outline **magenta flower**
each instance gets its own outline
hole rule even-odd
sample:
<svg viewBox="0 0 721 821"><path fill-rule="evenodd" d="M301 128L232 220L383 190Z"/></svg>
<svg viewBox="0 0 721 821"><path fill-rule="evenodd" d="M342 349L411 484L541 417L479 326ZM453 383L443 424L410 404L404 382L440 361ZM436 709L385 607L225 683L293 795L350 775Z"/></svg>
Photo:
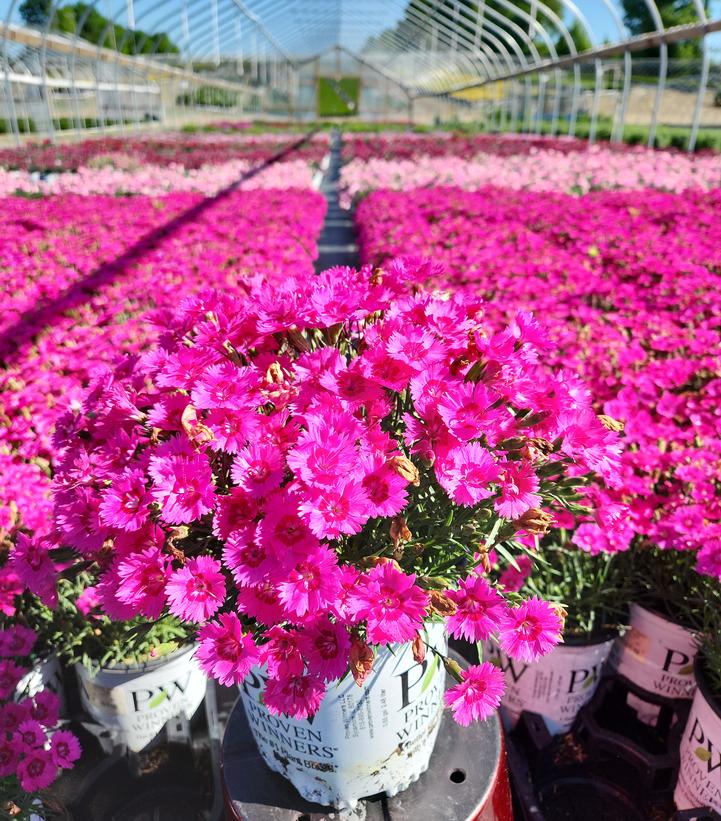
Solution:
<svg viewBox="0 0 721 821"><path fill-rule="evenodd" d="M367 621L367 640L374 644L397 643L411 641L422 627L429 601L428 594L416 585L414 574L406 575L391 562L387 562L378 565L360 578L358 585L350 595L349 607L355 619Z"/></svg>
<svg viewBox="0 0 721 821"><path fill-rule="evenodd" d="M288 612L297 617L303 617L307 615L315 615L330 607L340 589L340 577L336 554L326 547L318 546L297 564L278 585L280 600Z"/></svg>
<svg viewBox="0 0 721 821"><path fill-rule="evenodd" d="M0 630L0 656L5 657L23 657L29 655L34 645L37 638L36 632L29 628L19 624L15 624L3 630Z"/></svg>
<svg viewBox="0 0 721 821"><path fill-rule="evenodd" d="M500 705L505 686L504 674L498 667L487 661L470 667L462 671L463 681L445 692L445 702L452 710L455 721L463 726L467 726L474 721L487 719Z"/></svg>
<svg viewBox="0 0 721 821"><path fill-rule="evenodd" d="M471 507L494 494L491 485L499 479L500 471L490 452L477 443L473 442L456 447L449 451L445 458L437 462L435 468L439 483L456 503Z"/></svg>
<svg viewBox="0 0 721 821"><path fill-rule="evenodd" d="M265 632L267 640L259 649L261 662L266 665L268 674L271 678L278 679L302 675L305 669L305 661L301 650L300 633L276 626Z"/></svg>
<svg viewBox="0 0 721 821"><path fill-rule="evenodd" d="M536 661L555 647L562 640L563 621L557 610L550 603L534 597L523 602L519 605L508 610L501 623L498 635L499 645L504 652L512 658L531 663Z"/></svg>
<svg viewBox="0 0 721 821"><path fill-rule="evenodd" d="M258 373L251 367L239 367L230 362L217 365L211 365L196 382L191 394L192 402L196 409L217 409L235 411L248 408L254 402L260 399L254 395L259 386Z"/></svg>
<svg viewBox="0 0 721 821"><path fill-rule="evenodd" d="M73 733L68 731L58 730L53 735L51 739L50 750L53 762L58 767L65 769L71 769L76 761L80 758L81 752L81 748L78 740Z"/></svg>
<svg viewBox="0 0 721 821"><path fill-rule="evenodd" d="M128 470L121 475L115 478L111 487L103 493L99 508L100 519L108 526L128 531L135 531L141 528L149 516L149 505L153 499L146 489L146 476L141 470Z"/></svg>
<svg viewBox="0 0 721 821"><path fill-rule="evenodd" d="M116 571L119 581L116 596L119 601L132 606L149 619L157 619L161 614L166 602L165 586L170 576L169 557L163 555L158 547L150 547L143 551L129 555L118 562Z"/></svg>
<svg viewBox="0 0 721 821"><path fill-rule="evenodd" d="M407 480L388 467L385 459L370 456L362 459L361 464L366 472L361 482L361 486L368 497L367 509L369 517L392 517L399 513L405 506L407 501Z"/></svg>
<svg viewBox="0 0 721 821"><path fill-rule="evenodd" d="M457 611L447 619L448 630L456 638L462 638L472 642L484 641L497 630L508 608L502 596L481 576L470 576L460 580L458 590L447 590L447 595L457 604Z"/></svg>
<svg viewBox="0 0 721 821"><path fill-rule="evenodd" d="M516 463L508 463L502 467L500 484L501 490L501 496L495 501L494 506L498 514L508 519L517 519L529 509L540 507L542 500L538 492L540 486L539 481L530 464L520 462Z"/></svg>
<svg viewBox="0 0 721 821"><path fill-rule="evenodd" d="M225 686L238 685L243 681L251 668L259 662L259 654L251 635L243 633L240 621L234 613L221 613L216 620L208 623L201 628L198 635L199 643L196 655L202 669Z"/></svg>
<svg viewBox="0 0 721 821"><path fill-rule="evenodd" d="M41 748L45 745L46 739L45 729L39 722L33 719L28 719L19 725L17 731L13 733L13 741L23 753L27 753L37 748Z"/></svg>
<svg viewBox="0 0 721 821"><path fill-rule="evenodd" d="M300 515L318 538L336 538L343 534L351 535L360 531L368 518L368 495L361 485L350 482L339 486L310 492L305 500L299 506ZM341 482L341 477L337 477L337 481Z"/></svg>
<svg viewBox="0 0 721 821"><path fill-rule="evenodd" d="M0 778L7 778L15 775L20 758L20 752L12 741L3 739L0 743Z"/></svg>
<svg viewBox="0 0 721 821"><path fill-rule="evenodd" d="M438 412L451 433L463 442L467 442L480 436L495 424L497 418L497 412L490 409L495 399L485 386L479 383L465 382L458 382L451 389L447 390L438 404Z"/></svg>
<svg viewBox="0 0 721 821"><path fill-rule="evenodd" d="M150 459L148 471L153 480L154 485L152 491L153 498L160 504L163 518L168 524L183 524L193 521L208 512L214 505L215 495L210 467L206 457L199 453L195 453L180 437L176 436L158 447Z"/></svg>
<svg viewBox="0 0 721 821"><path fill-rule="evenodd" d="M189 558L184 566L171 574L166 584L165 591L167 595L170 612L185 621L200 622L208 620L224 603L226 590L224 577L220 570L220 562L206 555Z"/></svg>
<svg viewBox="0 0 721 821"><path fill-rule="evenodd" d="M282 452L275 446L265 443L253 443L239 451L236 456L231 473L232 478L235 484L255 497L262 497L281 485L285 464Z"/></svg>
<svg viewBox="0 0 721 821"><path fill-rule="evenodd" d="M18 684L24 676L29 672L27 668L18 666L12 661L3 658L0 662L0 699L9 699L13 694Z"/></svg>
<svg viewBox="0 0 721 821"><path fill-rule="evenodd" d="M228 495L218 496L215 514L213 520L213 532L219 538L225 540L233 533L240 530L244 530L250 526L260 511L259 501L241 488L231 488Z"/></svg>
<svg viewBox="0 0 721 821"><path fill-rule="evenodd" d="M45 727L52 728L56 726L59 720L60 700L58 696L53 692L47 688L42 690L33 697L32 702L31 714L32 718L39 722Z"/></svg>
<svg viewBox="0 0 721 821"><path fill-rule="evenodd" d="M264 705L272 715L284 715L297 719L304 719L314 715L318 711L326 691L325 682L318 676L307 674L286 677L282 679L268 679L263 695Z"/></svg>
<svg viewBox="0 0 721 821"><path fill-rule="evenodd" d="M266 501L266 515L259 523L257 529L257 540L276 556L280 559L284 557L302 556L318 546L318 540L310 531L309 527L297 514L297 499L290 494L281 493L270 496Z"/></svg>
<svg viewBox="0 0 721 821"><path fill-rule="evenodd" d="M310 673L318 676L327 681L331 681L341 678L348 668L351 641L346 627L337 622L331 622L326 618L322 617L305 626L301 632L300 644Z"/></svg>
<svg viewBox="0 0 721 821"><path fill-rule="evenodd" d="M57 773L57 767L53 759L52 752L39 748L27 753L17 765L17 775L22 789L29 793L33 793L46 788L54 781Z"/></svg>

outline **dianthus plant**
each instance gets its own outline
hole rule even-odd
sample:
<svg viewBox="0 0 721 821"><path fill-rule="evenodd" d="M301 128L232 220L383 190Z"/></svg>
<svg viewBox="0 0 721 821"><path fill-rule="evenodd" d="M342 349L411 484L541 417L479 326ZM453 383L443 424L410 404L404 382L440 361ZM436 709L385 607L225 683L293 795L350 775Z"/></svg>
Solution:
<svg viewBox="0 0 721 821"><path fill-rule="evenodd" d="M377 645L412 643L417 659L425 654L424 621L446 618L451 634L476 641L494 638L513 656L531 661L552 648L563 632L562 612L537 598L527 601L492 584L485 575L490 547L511 556L520 550L513 534L543 531L563 506L589 514L591 476L613 483L618 464L619 441L591 410L587 392L574 376L545 367L550 342L531 314L519 314L502 333L488 333L481 303L467 296L423 292L419 284L434 273L428 263L390 263L385 270L334 268L312 279L290 278L280 284L251 279L245 299L212 292L184 301L172 318L158 317L164 328L157 348L97 377L79 413L65 417L56 437L66 452L55 482L56 542L74 549L82 568L95 568L100 607L114 619L158 619L169 613L183 621L198 638L198 657L204 669L225 684L241 682L253 665L262 664L268 680L263 701L270 711L301 717L316 712L328 684L350 671L360 684L369 673ZM446 698L460 723L487 716L498 705L503 687L501 671L486 662L463 673Z"/></svg>

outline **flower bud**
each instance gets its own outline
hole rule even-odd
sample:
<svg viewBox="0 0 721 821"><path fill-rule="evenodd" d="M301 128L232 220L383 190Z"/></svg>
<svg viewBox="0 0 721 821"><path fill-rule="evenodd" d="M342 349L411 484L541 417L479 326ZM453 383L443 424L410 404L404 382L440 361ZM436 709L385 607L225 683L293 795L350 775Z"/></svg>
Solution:
<svg viewBox="0 0 721 821"><path fill-rule="evenodd" d="M197 412L192 404L188 404L183 411L181 417L181 425L188 438L195 447L199 448L213 440L213 434L211 430L197 419Z"/></svg>
<svg viewBox="0 0 721 821"><path fill-rule="evenodd" d="M444 658L444 664L446 671L453 679L459 683L463 682L463 670L457 662L449 658Z"/></svg>
<svg viewBox="0 0 721 821"><path fill-rule="evenodd" d="M430 590L428 593L430 601L429 608L429 613L447 617L453 615L457 612L457 604L445 593L439 590Z"/></svg>
<svg viewBox="0 0 721 821"><path fill-rule="evenodd" d="M372 670L374 662L374 653L371 647L364 641L357 636L353 636L351 642L349 661L350 670L355 682L359 687L362 686Z"/></svg>
<svg viewBox="0 0 721 821"><path fill-rule="evenodd" d="M425 660L426 654L426 649L425 644L420 634L417 634L412 643L412 651L414 660L420 664Z"/></svg>
<svg viewBox="0 0 721 821"><path fill-rule="evenodd" d="M279 363L274 361L268 368L266 372L265 379L266 384L270 385L275 384L282 384L284 380L283 372Z"/></svg>
<svg viewBox="0 0 721 821"><path fill-rule="evenodd" d="M385 273L383 269L379 267L373 269L370 279L370 284L374 286L380 285L382 283Z"/></svg>
<svg viewBox="0 0 721 821"><path fill-rule="evenodd" d="M394 545L394 547L398 548L401 542L408 542L412 537L412 532L408 529L405 518L402 516L396 516L391 520L390 527L390 535Z"/></svg>
<svg viewBox="0 0 721 821"><path fill-rule="evenodd" d="M538 508L530 508L514 521L518 529L522 529L533 535L544 535L549 529L554 520L552 515Z"/></svg>
<svg viewBox="0 0 721 821"><path fill-rule="evenodd" d="M625 426L623 422L601 413L598 418L602 425L607 429L614 432L622 432Z"/></svg>
<svg viewBox="0 0 721 821"><path fill-rule="evenodd" d="M403 478L409 483L417 487L420 485L420 475L418 470L414 464L406 457L402 455L392 456L389 462L390 466Z"/></svg>

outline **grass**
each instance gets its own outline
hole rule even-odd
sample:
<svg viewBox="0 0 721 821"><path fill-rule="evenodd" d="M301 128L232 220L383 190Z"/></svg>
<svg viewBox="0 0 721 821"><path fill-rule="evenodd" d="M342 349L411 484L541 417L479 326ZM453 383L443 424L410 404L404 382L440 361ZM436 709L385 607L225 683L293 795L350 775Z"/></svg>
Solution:
<svg viewBox="0 0 721 821"><path fill-rule="evenodd" d="M343 77L337 81L327 77L319 77L317 89L317 111L319 117L336 117L353 116L357 113L361 86L359 77Z"/></svg>

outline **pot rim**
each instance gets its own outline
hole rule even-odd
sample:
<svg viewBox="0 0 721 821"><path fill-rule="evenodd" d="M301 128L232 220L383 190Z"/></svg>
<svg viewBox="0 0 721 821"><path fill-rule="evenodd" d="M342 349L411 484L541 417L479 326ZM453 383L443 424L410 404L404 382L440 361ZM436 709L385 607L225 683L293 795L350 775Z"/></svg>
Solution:
<svg viewBox="0 0 721 821"><path fill-rule="evenodd" d="M699 693L718 719L721 720L721 695L716 695L712 689L704 667L705 660L700 652L696 657L694 664L694 674L697 685L697 692Z"/></svg>
<svg viewBox="0 0 721 821"><path fill-rule="evenodd" d="M632 600L629 604L667 623L683 630L695 638L699 635L699 630L690 627L668 616L658 609Z"/></svg>
<svg viewBox="0 0 721 821"><path fill-rule="evenodd" d="M556 647L563 647L564 645L570 647L581 647L585 646L590 647L604 644L618 637L621 633L621 628L618 626L607 626L600 630L593 633L573 634L568 635L564 633L562 642Z"/></svg>
<svg viewBox="0 0 721 821"><path fill-rule="evenodd" d="M173 652L149 661L138 663L127 664L122 662L111 666L100 666L95 669L89 669L80 662L76 663L75 667L79 670L85 671L91 677L95 677L99 673L115 675L119 676L124 675L148 672L153 672L168 663L195 649L195 644L186 644L178 647Z"/></svg>

